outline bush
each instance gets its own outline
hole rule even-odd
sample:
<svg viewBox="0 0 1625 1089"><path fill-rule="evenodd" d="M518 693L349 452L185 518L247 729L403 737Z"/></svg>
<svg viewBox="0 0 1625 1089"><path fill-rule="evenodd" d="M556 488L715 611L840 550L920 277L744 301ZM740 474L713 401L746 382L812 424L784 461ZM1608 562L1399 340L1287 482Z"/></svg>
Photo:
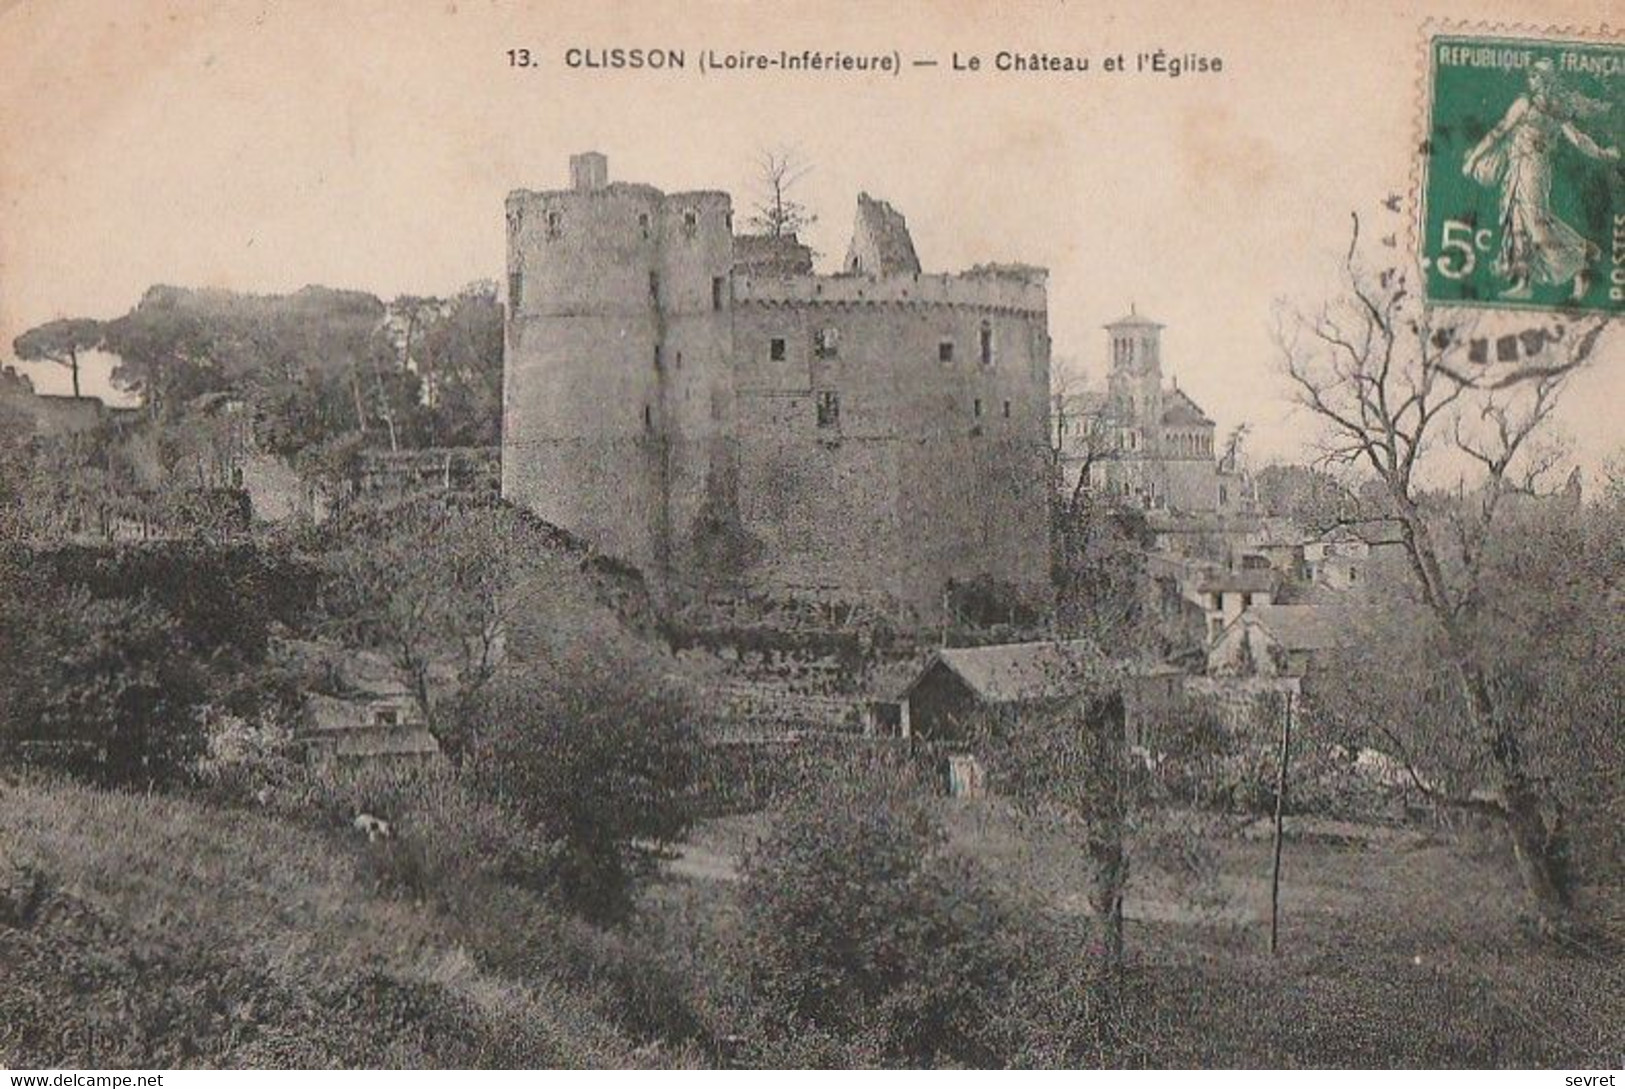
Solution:
<svg viewBox="0 0 1625 1089"><path fill-rule="evenodd" d="M204 711L204 745L195 768L198 784L213 797L228 802L266 801L274 790L287 790L304 771L293 729L285 724L279 715L267 711L249 720L228 711L210 708Z"/></svg>
<svg viewBox="0 0 1625 1089"><path fill-rule="evenodd" d="M148 598L95 598L85 588L55 586L33 573L0 571L0 631L7 632L0 654L0 747L13 759L61 768L118 785L165 783L186 777L203 744L198 711L205 697L205 676L171 615Z"/></svg>
<svg viewBox="0 0 1625 1089"><path fill-rule="evenodd" d="M1060 930L992 881L981 865L946 850L945 835L917 784L904 772L824 785L783 811L766 840L748 856L742 896L745 933L741 951L748 1058L770 1066L1067 1065L1100 1050L1104 1023L1095 1004L1102 987L1092 964L1080 958L1083 942L1065 940Z"/></svg>
<svg viewBox="0 0 1625 1089"><path fill-rule="evenodd" d="M615 660L582 658L560 670L544 685L529 677L511 679L495 687L486 700L484 722L477 729L471 766L487 794L505 800L556 847L546 868L545 881L566 907L596 922L618 922L629 915L637 880L648 875L668 844L678 841L692 821L694 767L698 748L689 698L668 679L646 676Z"/></svg>

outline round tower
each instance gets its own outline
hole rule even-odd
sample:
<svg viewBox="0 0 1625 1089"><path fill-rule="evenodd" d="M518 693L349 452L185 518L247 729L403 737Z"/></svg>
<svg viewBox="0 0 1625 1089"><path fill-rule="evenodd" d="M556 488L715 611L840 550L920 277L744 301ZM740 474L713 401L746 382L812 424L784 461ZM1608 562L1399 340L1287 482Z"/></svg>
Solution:
<svg viewBox="0 0 1625 1089"><path fill-rule="evenodd" d="M503 493L547 520L663 581L672 561L673 482L689 480L687 437L711 418L697 417L682 372L711 376L726 373L725 305L731 253L730 215L725 194L667 196L652 186L609 182L605 156L590 152L570 159L571 188L544 192L515 191L507 199L508 293L504 372Z"/></svg>

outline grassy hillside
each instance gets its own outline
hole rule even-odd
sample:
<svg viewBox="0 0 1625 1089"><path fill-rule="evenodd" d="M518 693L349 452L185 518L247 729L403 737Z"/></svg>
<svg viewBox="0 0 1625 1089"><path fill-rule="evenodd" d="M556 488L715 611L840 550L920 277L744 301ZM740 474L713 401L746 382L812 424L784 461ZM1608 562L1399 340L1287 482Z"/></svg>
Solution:
<svg viewBox="0 0 1625 1089"><path fill-rule="evenodd" d="M510 890L467 890L486 916L470 926L444 908L387 897L368 876L378 868L368 854L382 849L338 828L328 831L179 798L111 793L77 785L27 782L0 787L0 1066L507 1067L670 1065L683 1057L636 1043L610 1019L616 1000L538 968L558 961L547 947L565 933L542 905ZM503 950L481 948L477 934L501 934Z"/></svg>

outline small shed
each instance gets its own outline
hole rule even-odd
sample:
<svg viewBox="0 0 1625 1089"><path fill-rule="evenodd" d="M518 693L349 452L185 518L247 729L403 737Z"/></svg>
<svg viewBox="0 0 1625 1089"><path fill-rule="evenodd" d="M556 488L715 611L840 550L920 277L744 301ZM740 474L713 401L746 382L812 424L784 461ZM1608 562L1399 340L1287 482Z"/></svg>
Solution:
<svg viewBox="0 0 1625 1089"><path fill-rule="evenodd" d="M990 708L1032 706L1080 693L1092 668L1103 660L1089 641L1042 641L959 648L943 648L936 651L903 692L901 699L901 735L929 741L962 741L970 719Z"/></svg>
<svg viewBox="0 0 1625 1089"><path fill-rule="evenodd" d="M336 661L322 686L307 692L304 699L305 721L301 736L310 758L317 760L418 760L434 758L440 751L439 744L427 728L419 705L382 656L367 652L350 652Z"/></svg>

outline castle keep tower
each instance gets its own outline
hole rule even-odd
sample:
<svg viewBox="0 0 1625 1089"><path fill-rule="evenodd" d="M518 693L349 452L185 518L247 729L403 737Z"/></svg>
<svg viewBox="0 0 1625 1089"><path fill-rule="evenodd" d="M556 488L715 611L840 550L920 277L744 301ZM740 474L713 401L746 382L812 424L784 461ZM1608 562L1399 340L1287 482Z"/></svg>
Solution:
<svg viewBox="0 0 1625 1089"><path fill-rule="evenodd" d="M809 252L793 238L734 238L729 197L719 192L665 194L651 186L610 181L604 156L589 153L572 158L569 190L513 192L508 199L508 284L503 431L503 494L601 550L640 567L654 589L676 596L715 590L870 608L905 624L936 622L955 584L996 583L1041 609L1048 599L1047 447L1049 359L1045 273L1029 266L981 266L956 275L923 274L903 216L884 201L862 196L844 272L814 274Z"/></svg>
<svg viewBox="0 0 1625 1089"><path fill-rule="evenodd" d="M610 183L605 156L588 152L570 160L571 189L542 192L516 191L507 198L508 290L504 385L503 494L662 581L681 576L691 561L695 524L727 485L729 455L720 439L731 401L729 279L732 263L731 207L728 195L712 191L666 195L647 185Z"/></svg>

